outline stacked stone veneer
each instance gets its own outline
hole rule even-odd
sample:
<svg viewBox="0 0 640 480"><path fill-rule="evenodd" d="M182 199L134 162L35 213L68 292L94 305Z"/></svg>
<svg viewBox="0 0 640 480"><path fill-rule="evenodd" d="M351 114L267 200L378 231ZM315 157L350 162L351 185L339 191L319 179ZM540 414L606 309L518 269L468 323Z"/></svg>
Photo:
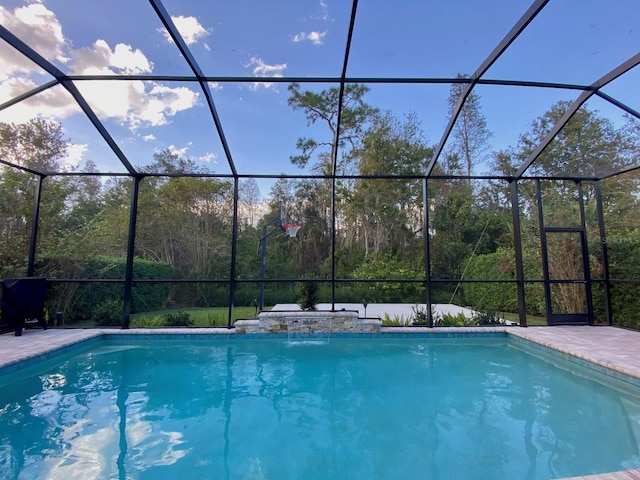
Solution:
<svg viewBox="0 0 640 480"><path fill-rule="evenodd" d="M381 320L375 319L360 319L356 311L272 311L268 312L262 312L258 315L258 319L242 320L235 321L235 333L239 334L292 333L298 334L335 333L380 333Z"/></svg>

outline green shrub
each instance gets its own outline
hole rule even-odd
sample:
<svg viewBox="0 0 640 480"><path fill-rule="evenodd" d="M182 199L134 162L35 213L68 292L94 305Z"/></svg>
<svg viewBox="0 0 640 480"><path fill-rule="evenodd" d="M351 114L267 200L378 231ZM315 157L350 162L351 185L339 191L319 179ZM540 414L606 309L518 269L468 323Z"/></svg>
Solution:
<svg viewBox="0 0 640 480"><path fill-rule="evenodd" d="M429 325L429 317L430 319L429 313L431 313L431 318L435 321L435 313L433 305L431 307L431 312L428 311L426 306L414 305L412 308L413 315L411 324L416 325Z"/></svg>
<svg viewBox="0 0 640 480"><path fill-rule="evenodd" d="M132 320L130 325L132 328L151 327L158 327L165 326L165 317L157 315L155 316L143 316L136 318Z"/></svg>
<svg viewBox="0 0 640 480"><path fill-rule="evenodd" d="M317 306L318 300L318 285L314 282L310 282L300 282L296 283L297 304L299 305L302 310L309 311L315 311Z"/></svg>
<svg viewBox="0 0 640 480"><path fill-rule="evenodd" d="M502 321L496 312L488 311L486 312L480 312L475 318L478 325L501 325Z"/></svg>
<svg viewBox="0 0 640 480"><path fill-rule="evenodd" d="M70 322L81 321L95 317L95 307L113 299L121 303L123 298L126 257L115 257L99 256L84 262L76 262L74 278L115 280L122 280L122 282L89 283L77 284L76 288L71 289L60 284L53 284L49 301L57 310L62 305L68 305L64 310L65 319ZM166 283L141 283L133 285L131 313L154 310L161 307L169 295L170 285ZM170 279L173 275L173 268L166 263L140 259L134 259L133 273L134 279ZM54 271L50 272L52 278L60 277L59 272ZM64 298L70 295L73 298Z"/></svg>
<svg viewBox="0 0 640 480"><path fill-rule="evenodd" d="M637 280L640 269L640 229L627 230L623 228L617 231L613 230L607 234L606 241L609 257L609 278L631 280ZM640 284L611 282L611 309L613 325L636 329L640 329L640 317L638 313L640 306ZM601 287L596 285L592 286L594 310L596 318L605 319L605 294L604 283ZM599 252L601 246L598 242L590 246L590 252Z"/></svg>
<svg viewBox="0 0 640 480"><path fill-rule="evenodd" d="M91 318L94 322L96 326L113 326L122 324L123 306L121 300L110 299L102 302L94 307Z"/></svg>
<svg viewBox="0 0 640 480"><path fill-rule="evenodd" d="M382 326L407 326L411 324L411 318L406 317L402 315L395 315L392 317L386 312L382 321Z"/></svg>
<svg viewBox="0 0 640 480"><path fill-rule="evenodd" d="M470 326L477 325L478 322L476 318L467 318L463 311L456 314L443 313L440 321L437 325L444 326Z"/></svg>
<svg viewBox="0 0 640 480"><path fill-rule="evenodd" d="M227 325L227 315L221 312L215 313L211 312L207 312L206 325L212 327L219 326L223 326Z"/></svg>
<svg viewBox="0 0 640 480"><path fill-rule="evenodd" d="M189 313L183 310L179 310L165 315L165 321L166 325L171 327L182 326L192 326L194 322L190 317Z"/></svg>
<svg viewBox="0 0 640 480"><path fill-rule="evenodd" d="M480 310L514 312L518 312L518 298L516 281L515 252L512 248L501 247L492 253L477 255L470 262L466 278L481 280L510 280L514 283L503 282L499 283L468 283L464 285L464 304ZM525 295L527 306L527 311L532 314L540 314L545 312L545 304L544 293L539 284L526 283L525 288ZM538 248L523 248L523 266L526 279L542 278Z"/></svg>
<svg viewBox="0 0 640 480"><path fill-rule="evenodd" d="M379 253L371 256L357 266L351 274L352 278L368 280L390 278L405 280L419 280L424 273L418 270L405 259L400 259L385 253ZM391 282L378 282L374 285L368 285L366 295L361 292L356 298L367 298L372 303L410 303L421 297L422 287L420 283L402 282L397 283Z"/></svg>

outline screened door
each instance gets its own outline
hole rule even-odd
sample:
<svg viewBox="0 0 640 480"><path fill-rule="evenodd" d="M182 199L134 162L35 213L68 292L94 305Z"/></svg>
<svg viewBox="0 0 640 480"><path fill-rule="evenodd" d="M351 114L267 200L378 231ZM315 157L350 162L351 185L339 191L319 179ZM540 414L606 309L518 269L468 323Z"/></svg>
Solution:
<svg viewBox="0 0 640 480"><path fill-rule="evenodd" d="M544 228L543 254L545 258L545 294L547 314L547 321L549 325L569 324L590 324L593 317L592 313L591 296L588 279L588 268L585 235L584 230L579 228Z"/></svg>

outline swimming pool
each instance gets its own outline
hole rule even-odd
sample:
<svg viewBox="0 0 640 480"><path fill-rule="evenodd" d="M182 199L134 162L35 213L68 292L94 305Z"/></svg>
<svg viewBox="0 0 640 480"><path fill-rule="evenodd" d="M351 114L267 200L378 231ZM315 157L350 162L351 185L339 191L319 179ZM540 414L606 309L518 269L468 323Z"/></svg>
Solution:
<svg viewBox="0 0 640 480"><path fill-rule="evenodd" d="M0 478L97 478L360 479L488 479L549 479L639 467L640 399L636 389L555 357L525 351L518 342L497 338L332 338L329 343L289 343L284 339L231 339L208 341L110 339L3 376L0 394Z"/></svg>

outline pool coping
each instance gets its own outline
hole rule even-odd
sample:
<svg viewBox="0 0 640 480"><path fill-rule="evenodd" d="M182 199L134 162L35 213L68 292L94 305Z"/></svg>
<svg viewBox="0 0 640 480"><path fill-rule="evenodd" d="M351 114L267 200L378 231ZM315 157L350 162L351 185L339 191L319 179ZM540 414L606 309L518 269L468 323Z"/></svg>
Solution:
<svg viewBox="0 0 640 480"><path fill-rule="evenodd" d="M630 355L636 356L637 347L640 343L640 332L626 330L613 327L536 327L526 328L497 326L493 327L440 327L436 328L422 327L382 327L380 334L370 333L333 333L331 337L344 338L434 338L505 337L518 344L560 357L566 360L628 382L640 387L640 363L629 365L622 360ZM207 339L246 339L287 338L287 334L250 334L236 335L233 329L209 328L141 328L137 329L66 329L26 330L23 336L15 337L11 334L0 335L0 375L40 361L46 360L109 337L120 338L146 336L152 338L178 338L201 341ZM616 352L622 353L619 359L601 358L594 354L593 345L586 345L586 351L574 342L567 342L568 338L579 338L578 333L597 331L610 334L597 337L598 342L608 339L613 332L623 335L625 340L634 337L632 352L620 351L620 344L615 345ZM540 335L541 331L548 335Z"/></svg>
<svg viewBox="0 0 640 480"><path fill-rule="evenodd" d="M640 356L637 352L640 344L640 332L613 327L601 326L508 327L507 326L489 327L382 327L380 334L332 334L332 337L349 338L357 337L376 338L467 338L471 337L506 338L518 346L560 357L573 363L596 371L640 388ZM276 338L287 338L287 334L250 334L236 335L233 329L209 328L142 328L138 329L66 329L26 330L22 336L16 337L11 334L0 335L0 376L4 375L75 350L87 347L110 337L123 339L128 337L175 338L194 340L230 340ZM565 480L640 480L640 468L596 475L573 477Z"/></svg>

